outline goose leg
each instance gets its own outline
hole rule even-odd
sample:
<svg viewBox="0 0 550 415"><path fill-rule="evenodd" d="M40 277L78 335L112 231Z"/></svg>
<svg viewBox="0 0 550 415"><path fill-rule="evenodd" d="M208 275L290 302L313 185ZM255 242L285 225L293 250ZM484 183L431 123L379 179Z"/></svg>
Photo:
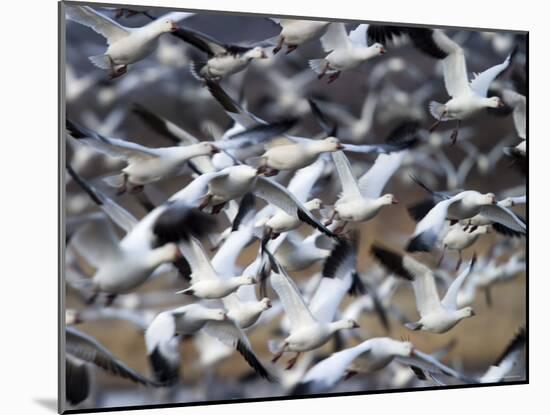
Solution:
<svg viewBox="0 0 550 415"><path fill-rule="evenodd" d="M213 206L212 210L212 214L217 214L225 207L226 203L227 202L223 202L223 203L218 204L214 206Z"/></svg>
<svg viewBox="0 0 550 415"><path fill-rule="evenodd" d="M287 48L286 53L287 55L293 51L299 46L296 45L288 45Z"/></svg>
<svg viewBox="0 0 550 415"><path fill-rule="evenodd" d="M198 209L201 211L205 209L211 201L212 195L208 194L203 200L199 206Z"/></svg>
<svg viewBox="0 0 550 415"><path fill-rule="evenodd" d="M354 376L358 374L358 372L356 371L351 370L347 370L345 375L343 379L344 381L349 379Z"/></svg>
<svg viewBox="0 0 550 415"><path fill-rule="evenodd" d="M442 254L438 261L437 266L439 268L444 258L446 250L446 245L444 245L443 249Z"/></svg>
<svg viewBox="0 0 550 415"><path fill-rule="evenodd" d="M339 71L335 73L330 75L328 80L327 84L329 84L335 81L339 77L341 72Z"/></svg>
<svg viewBox="0 0 550 415"><path fill-rule="evenodd" d="M296 363L297 360L301 353L302 352L297 352L295 356L289 360L285 369L285 370L289 370L293 368Z"/></svg>
<svg viewBox="0 0 550 415"><path fill-rule="evenodd" d="M276 363L280 358L283 354L285 350L285 344L280 350L280 351L275 354L271 361L271 363Z"/></svg>
<svg viewBox="0 0 550 415"><path fill-rule="evenodd" d="M335 218L337 213L335 209L332 213L331 217L323 224L326 226L328 226L332 224Z"/></svg>
<svg viewBox="0 0 550 415"><path fill-rule="evenodd" d="M461 250L457 251L459 252L459 258L457 262L455 270L458 270L460 267L462 263L462 252Z"/></svg>
<svg viewBox="0 0 550 415"><path fill-rule="evenodd" d="M273 50L273 55L277 54L281 49L284 43L284 37L282 36L280 36L278 42L276 46Z"/></svg>
<svg viewBox="0 0 550 415"><path fill-rule="evenodd" d="M137 186L133 186L130 190L130 193L133 194L138 194L142 192L144 188L144 185L135 185Z"/></svg>
<svg viewBox="0 0 550 415"><path fill-rule="evenodd" d="M123 174L123 182L121 186L118 189L116 193L117 196L119 196L123 194L127 191L128 180L128 176L127 174Z"/></svg>
<svg viewBox="0 0 550 415"><path fill-rule="evenodd" d="M450 138L452 142L452 144L455 144L457 140L458 136L458 132L460 127L460 120L457 120L457 122L455 128L452 132Z"/></svg>
<svg viewBox="0 0 550 415"><path fill-rule="evenodd" d="M335 234L339 234L343 233L344 230L348 222L346 221L344 221L343 224L336 228L334 231Z"/></svg>
<svg viewBox="0 0 550 415"><path fill-rule="evenodd" d="M108 307L112 306L113 303L117 297L117 294L108 294L107 297L106 301L105 306Z"/></svg>
<svg viewBox="0 0 550 415"><path fill-rule="evenodd" d="M325 76L326 73L329 68L329 62L327 61L324 66L320 74L319 74L317 78L320 80L321 79Z"/></svg>

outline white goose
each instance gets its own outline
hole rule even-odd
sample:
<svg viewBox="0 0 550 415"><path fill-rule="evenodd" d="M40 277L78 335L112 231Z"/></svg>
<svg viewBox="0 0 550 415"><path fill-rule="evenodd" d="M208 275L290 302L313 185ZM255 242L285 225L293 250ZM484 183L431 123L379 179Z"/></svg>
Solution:
<svg viewBox="0 0 550 415"><path fill-rule="evenodd" d="M438 262L438 265L442 263L445 253L447 249L458 251L459 255L455 269L457 270L460 268L462 261L462 251L473 245L481 235L488 234L490 231L487 225L478 226L474 229L470 231L469 230L465 230L463 225L459 223L456 223L449 228L442 240L443 250L442 254Z"/></svg>
<svg viewBox="0 0 550 415"><path fill-rule="evenodd" d="M401 164L407 151L401 151L389 155L380 154L371 168L357 181L353 176L350 164L343 152L337 152L332 155L342 186L342 192L335 204L331 216L324 225L330 225L334 220L344 222L334 231L341 234L347 222L358 222L370 220L375 217L384 206L399 203L393 194L380 195L386 183Z"/></svg>
<svg viewBox="0 0 550 415"><path fill-rule="evenodd" d="M193 62L191 66L192 74L200 80L206 79L218 81L224 77L234 74L243 70L255 59L264 59L268 57L265 50L262 46L245 46L222 43L205 34L194 30L179 28L172 33L180 39L194 46L203 52L207 54L208 58L206 62Z"/></svg>
<svg viewBox="0 0 550 415"><path fill-rule="evenodd" d="M271 341L268 346L275 355L272 360L273 364L286 352L296 352L295 356L288 362L287 368L289 369L295 364L300 353L318 348L327 342L337 332L341 330L357 328L358 324L352 320L325 321L317 319L305 302L294 282L269 251L265 250L269 258L274 273L270 277L271 285L279 297L290 323L290 334L281 342ZM331 308L333 316L337 307L341 300L340 296L336 295L326 305L327 309Z"/></svg>
<svg viewBox="0 0 550 415"><path fill-rule="evenodd" d="M319 158L318 160L308 166L301 169L296 172L288 184L287 189L291 193L310 211L319 210L322 206L322 201L317 198L308 200L310 194L315 184L325 170L326 162L323 158ZM297 216L288 215L285 211L275 208L273 214L269 217L264 218L265 221L264 226L267 232L273 239L279 236L280 233L287 232L296 229L300 226L301 222ZM256 226L260 225L261 221L256 223Z"/></svg>
<svg viewBox="0 0 550 415"><path fill-rule="evenodd" d="M456 141L461 120L465 119L485 108L497 108L505 106L499 97L487 97L490 85L494 79L507 69L510 65L515 51L510 54L502 63L489 68L483 72L476 74L471 82L468 79L465 56L463 48L453 41L442 30L436 29L430 31L431 35L423 38L430 43L429 47L425 47L423 51L438 59L442 59L445 85L447 92L452 98L444 104L432 101L429 106L431 114L436 120L430 130L434 130L440 122L453 120L457 122L451 136L452 143Z"/></svg>
<svg viewBox="0 0 550 415"><path fill-rule="evenodd" d="M173 12L165 15L140 28L133 28L125 27L105 16L97 12L89 6L71 6L66 7L67 18L90 28L105 37L109 46L104 54L89 57L90 61L99 68L108 70L111 78L117 77L126 73L128 65L143 59L155 49L158 37L164 33L173 32L177 30L176 22L189 17L190 13Z"/></svg>
<svg viewBox="0 0 550 415"><path fill-rule="evenodd" d="M493 364L481 377L479 381L482 383L498 383L506 381L507 377L521 359L525 350L527 335L525 328L521 328L516 335L510 342L506 348ZM517 380L518 377L511 377L511 380Z"/></svg>
<svg viewBox="0 0 550 415"><path fill-rule="evenodd" d="M330 22L303 20L270 18L270 19L282 27L282 29L278 37L277 44L273 50L273 54L278 53L285 44L287 47L287 54L293 51L300 45L314 39L318 38L323 35L323 34L329 26Z"/></svg>
<svg viewBox="0 0 550 415"><path fill-rule="evenodd" d="M285 239L280 246L274 253L276 258L287 271L299 271L307 268L319 261L324 259L330 254L330 250L322 247L318 246L319 242L323 235L320 231L314 230L310 235L304 238L297 231L287 233Z"/></svg>
<svg viewBox="0 0 550 415"><path fill-rule="evenodd" d="M157 379L165 383L173 383L178 380L180 361L177 335L191 335L203 329L207 334L219 340L223 343L237 350L246 360L251 367L263 378L271 379L270 375L252 351L251 346L246 336L238 326L229 318L224 310L207 308L199 304L191 304L171 310L163 311L156 316L145 332L145 340L148 355Z"/></svg>
<svg viewBox="0 0 550 415"><path fill-rule="evenodd" d="M440 301L435 282L433 272L425 265L408 256L404 256L373 244L371 251L377 260L391 272L412 282L416 302L416 306L421 317L419 321L405 324L406 327L412 330L422 330L434 333L446 333L462 320L475 315L473 308L469 306L461 309L457 308L457 299L458 293L465 279L470 273L475 262L475 255L470 264L453 282L448 289L444 298Z"/></svg>
<svg viewBox="0 0 550 415"><path fill-rule="evenodd" d="M119 189L118 193L123 194L129 186L133 191L140 189L146 184L151 183L180 174L186 162L197 157L212 155L224 150L245 147L255 143L267 140L284 132L293 125L293 121L285 121L273 124L257 126L234 135L227 140L215 144L211 142L195 142L182 146L152 148L137 144L133 142L116 138L107 137L89 129L67 120L67 129L73 137L103 153L118 158L122 158L128 165L122 169L121 173L105 179L108 184Z"/></svg>
<svg viewBox="0 0 550 415"><path fill-rule="evenodd" d="M497 204L496 196L492 193L482 194L474 190L463 191L451 196L442 192L434 192L416 178L412 177L414 181L430 193L437 203L429 201L423 210L429 209L427 213L418 223L412 236L407 245L407 252L428 251L432 249L440 235L446 220L457 221L474 217L480 213L492 222L497 222L516 232L526 233L526 224L512 211L506 207ZM415 216L421 216L416 211Z"/></svg>
<svg viewBox="0 0 550 415"><path fill-rule="evenodd" d="M203 299L215 299L222 298L236 291L240 286L247 285L253 285L257 281L251 276L243 275L238 277L224 278L220 278L214 270L199 241L192 237L188 240L184 239L179 243L183 254L188 261L192 271L191 276L190 286L183 290L176 292L179 294L193 295Z"/></svg>
<svg viewBox="0 0 550 415"><path fill-rule="evenodd" d="M328 83L335 81L339 76L342 71L356 68L362 63L371 58L385 53L384 47L378 43L368 46L367 39L368 24L360 24L353 30L348 35L344 23L333 23L321 38L321 41L324 51L329 53L324 59L314 59L309 61L309 65L313 71L317 73L319 80L328 73L329 77Z"/></svg>
<svg viewBox="0 0 550 415"><path fill-rule="evenodd" d="M120 241L111 224L105 218L101 217L80 228L72 238L71 243L96 270L92 278L80 280L78 283L84 291L91 292L90 302L101 292L106 292L112 299L117 294L130 292L147 280L159 265L170 262L176 262L182 257L176 243L189 232L199 235L209 231L213 224L207 215L201 215L189 208L187 204L182 202L178 205L170 203L158 207L138 221L126 210L95 189L85 181L68 166L68 171L73 178L101 209L122 229L127 233Z"/></svg>

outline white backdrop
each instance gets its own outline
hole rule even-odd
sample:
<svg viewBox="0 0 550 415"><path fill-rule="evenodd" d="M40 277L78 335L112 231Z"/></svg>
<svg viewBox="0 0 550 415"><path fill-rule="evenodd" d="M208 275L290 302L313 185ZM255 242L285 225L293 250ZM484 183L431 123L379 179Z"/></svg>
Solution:
<svg viewBox="0 0 550 415"><path fill-rule="evenodd" d="M2 195L1 224L2 249L0 343L2 391L0 405L2 413L52 414L54 410L57 387L57 111L57 3L52 0L12 1L2 3L0 18L2 37L2 78L0 100L2 111L0 178ZM365 413L407 411L429 414L461 414L465 412L510 414L548 403L543 393L548 393L548 313L546 309L550 277L544 260L548 222L543 204L548 201L545 162L550 138L546 127L549 67L548 50L549 29L547 9L541 3L529 2L505 4L502 0L459 2L392 0L386 2L287 0L264 1L240 0L127 0L135 3L196 8L333 17L530 30L531 144L530 249L530 373L531 385L522 386L364 396L142 411L138 413L189 414L239 414L295 412L326 413L347 410ZM25 303L19 300L24 292Z"/></svg>

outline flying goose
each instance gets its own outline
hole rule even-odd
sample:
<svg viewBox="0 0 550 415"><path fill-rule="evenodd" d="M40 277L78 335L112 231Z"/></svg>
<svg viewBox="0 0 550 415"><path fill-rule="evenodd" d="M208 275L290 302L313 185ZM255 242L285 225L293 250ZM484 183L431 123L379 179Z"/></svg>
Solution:
<svg viewBox="0 0 550 415"><path fill-rule="evenodd" d="M507 380L507 376L513 369L521 358L526 346L527 334L525 328L522 327L510 342L506 348L489 369L484 373L480 379L480 383L499 383Z"/></svg>
<svg viewBox="0 0 550 415"><path fill-rule="evenodd" d="M407 252L429 251L433 248L443 228L446 219L451 219L451 223L474 217L479 214L494 222L498 223L517 232L526 233L526 224L510 209L501 205L497 204L496 196L492 193L483 194L472 190L462 191L452 196L443 192L434 192L417 178L413 177L414 181L430 193L434 200L427 200L409 208L409 212L415 219L419 221L412 236L407 245Z"/></svg>
<svg viewBox="0 0 550 415"><path fill-rule="evenodd" d="M145 332L145 341L149 358L157 379L165 383L175 383L179 378L180 357L177 345L179 335L191 335L201 330L238 351L252 368L262 377L271 381L273 379L253 352L247 337L237 325L229 318L224 310L204 307L198 303L194 303L171 310L163 311L157 315Z"/></svg>
<svg viewBox="0 0 550 415"><path fill-rule="evenodd" d="M445 253L447 249L458 251L459 256L456 265L455 270L459 269L462 263L462 251L473 245L478 239L482 235L489 233L489 227L486 225L478 226L474 229L470 231L465 230L463 224L457 223L451 226L450 226L442 240L443 250L442 254L438 262L438 265L442 263Z"/></svg>
<svg viewBox="0 0 550 415"><path fill-rule="evenodd" d="M177 294L181 294L192 295L204 299L215 299L222 298L234 292L243 285L253 285L257 281L251 276L243 275L238 277L220 278L213 268L200 243L196 238L191 237L188 239L185 238L180 241L180 246L183 254L189 263L191 270L191 276L190 286L183 290L177 292Z"/></svg>
<svg viewBox="0 0 550 415"><path fill-rule="evenodd" d="M191 29L178 28L172 34L187 43L192 45L201 51L207 54L208 58L205 62L192 62L191 67L192 73L200 80L206 79L216 81L218 81L224 77L234 74L243 70L248 66L253 59L264 59L268 57L265 50L262 46L244 46L233 44L224 44L203 33Z"/></svg>
<svg viewBox="0 0 550 415"><path fill-rule="evenodd" d="M375 43L369 46L367 43L368 24L360 24L353 30L348 35L344 23L332 23L321 38L321 42L324 50L328 54L325 58L309 60L309 65L312 70L318 74L318 79L323 78L327 73L329 77L328 83L331 83L337 79L342 71L356 68L362 63L371 58L385 53L384 47L379 43Z"/></svg>
<svg viewBox="0 0 550 415"><path fill-rule="evenodd" d="M385 337L377 337L365 341L355 346L337 352L313 366L305 375L298 386L294 390L293 394L316 393L321 393L329 391L342 379L347 379L358 373L371 373L387 367L392 361L396 361L403 365L427 372L431 375L442 375L456 379L466 383L472 383L471 379L443 364L432 356L420 351L409 341L398 341Z"/></svg>
<svg viewBox="0 0 550 415"><path fill-rule="evenodd" d="M88 397L90 389L90 380L88 370L86 364L90 363L113 375L120 377L145 386L161 387L165 385L161 382L149 379L138 373L120 360L94 338L72 327L68 326L65 329L65 343L66 361L65 372L66 380L65 384L66 388L66 399L72 405L76 405L84 400Z"/></svg>
<svg viewBox="0 0 550 415"><path fill-rule="evenodd" d="M110 78L116 78L126 73L128 65L139 61L146 57L155 49L158 37L165 33L173 32L177 30L176 22L188 17L189 13L172 12L160 17L141 28L133 28L125 27L105 16L97 12L89 6L79 6L71 5L66 7L66 14L68 19L89 27L99 34L106 38L108 47L104 54L89 57L90 61L99 68L108 70Z"/></svg>
<svg viewBox="0 0 550 415"><path fill-rule="evenodd" d="M94 300L99 292L109 293L111 300L118 294L130 292L147 280L159 265L171 262L177 266L182 256L176 244L181 238L193 234L199 236L211 231L213 224L212 218L191 208L183 202L176 204L169 202L156 208L138 222L130 213L93 187L75 172L71 167L67 165L67 171L100 208L126 233L120 241L109 221L103 217L91 222L81 228L71 239L71 243L86 259L96 269L93 277L79 281L81 288L91 294L90 302Z"/></svg>
<svg viewBox="0 0 550 415"><path fill-rule="evenodd" d="M473 308L469 307L457 309L457 298L460 288L472 269L476 259L475 255L467 268L458 275L448 289L444 298L440 300L435 283L433 272L425 265L417 261L410 256L404 256L386 249L378 245L371 246L371 252L378 261L391 272L412 282L416 302L416 306L421 317L419 321L405 324L406 327L412 330L422 330L434 333L446 333L462 320L475 315Z"/></svg>
<svg viewBox="0 0 550 415"><path fill-rule="evenodd" d="M303 20L287 19L269 18L274 22L281 26L282 29L278 37L277 44L273 50L273 54L278 53L285 44L287 47L287 54L295 50L300 45L308 41L321 37L330 25L330 22Z"/></svg>
<svg viewBox="0 0 550 415"><path fill-rule="evenodd" d="M490 85L495 79L508 69L517 51L517 46L502 63L491 67L480 73L474 75L473 79L469 82L464 49L449 37L440 29L433 29L414 27L378 26L374 38L383 43L390 41L395 37L406 35L410 38L415 47L429 56L442 61L445 87L451 98L444 104L432 101L429 106L430 112L436 121L429 130L433 131L442 121L456 120L456 125L451 135L452 143L456 142L461 120L465 119L485 108L500 108L505 105L498 96L487 97Z"/></svg>
<svg viewBox="0 0 550 415"><path fill-rule="evenodd" d="M269 278L272 287L282 303L290 324L290 333L282 342L274 341L269 342L269 348L275 354L272 360L273 364L286 352L296 352L295 356L288 362L287 369L292 368L301 353L318 348L330 340L333 334L341 330L357 328L358 324L350 319L331 321L342 298L338 295L333 296L320 309L327 310L326 316L315 317L303 298L294 282L275 258L268 250L264 250L268 257L273 272ZM323 319L330 316L329 322Z"/></svg>

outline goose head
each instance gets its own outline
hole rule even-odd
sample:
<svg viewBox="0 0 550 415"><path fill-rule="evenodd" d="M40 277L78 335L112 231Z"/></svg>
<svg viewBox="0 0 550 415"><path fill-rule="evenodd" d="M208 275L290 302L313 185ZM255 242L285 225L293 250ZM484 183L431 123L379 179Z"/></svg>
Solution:
<svg viewBox="0 0 550 415"><path fill-rule="evenodd" d="M469 306L467 307L465 307L456 311L457 317L459 317L461 319L469 318L470 317L475 316L475 312L473 308Z"/></svg>
<svg viewBox="0 0 550 415"><path fill-rule="evenodd" d="M272 302L269 298L265 297L260 301L260 303L263 311L264 311L268 309L272 308Z"/></svg>
<svg viewBox="0 0 550 415"><path fill-rule="evenodd" d="M399 203L396 197L392 194L386 194L382 196L379 199L382 205L386 205L397 204Z"/></svg>
<svg viewBox="0 0 550 415"><path fill-rule="evenodd" d="M249 59L265 59L268 57L265 51L262 47L258 46L255 47L245 52L244 56Z"/></svg>
<svg viewBox="0 0 550 415"><path fill-rule="evenodd" d="M504 103L503 102L499 97L495 96L492 97L486 98L485 97L484 104L485 106L489 108L500 108L504 107Z"/></svg>
<svg viewBox="0 0 550 415"><path fill-rule="evenodd" d="M352 319L342 319L344 320L339 320L332 323L331 324L332 330L336 332L337 331L341 330L358 328L360 327L358 323L354 320Z"/></svg>
<svg viewBox="0 0 550 415"><path fill-rule="evenodd" d="M330 136L318 142L317 142L321 151L324 152L333 152L344 149L344 146L337 137Z"/></svg>
<svg viewBox="0 0 550 415"><path fill-rule="evenodd" d="M378 43L375 43L369 47L375 56L377 55L381 55L386 53L386 50L382 44Z"/></svg>
<svg viewBox="0 0 550 415"><path fill-rule="evenodd" d="M207 319L215 321L224 321L228 320L228 318L227 314L224 310L220 309L206 309L205 312Z"/></svg>
<svg viewBox="0 0 550 415"><path fill-rule="evenodd" d="M160 29L161 33L176 32L178 29L177 23L174 21L170 19L162 19L164 20L160 20L158 24Z"/></svg>
<svg viewBox="0 0 550 415"><path fill-rule="evenodd" d="M199 153L202 155L211 155L216 154L220 152L219 148L214 145L214 144L207 142L202 142L196 145Z"/></svg>
<svg viewBox="0 0 550 415"><path fill-rule="evenodd" d="M322 203L321 199L317 198L314 198L303 205L310 211L314 210L318 210L321 209L322 205Z"/></svg>
<svg viewBox="0 0 550 415"><path fill-rule="evenodd" d="M245 285L253 285L257 283L257 281L254 277L246 275L242 275L244 276L234 277L233 280L238 286Z"/></svg>

